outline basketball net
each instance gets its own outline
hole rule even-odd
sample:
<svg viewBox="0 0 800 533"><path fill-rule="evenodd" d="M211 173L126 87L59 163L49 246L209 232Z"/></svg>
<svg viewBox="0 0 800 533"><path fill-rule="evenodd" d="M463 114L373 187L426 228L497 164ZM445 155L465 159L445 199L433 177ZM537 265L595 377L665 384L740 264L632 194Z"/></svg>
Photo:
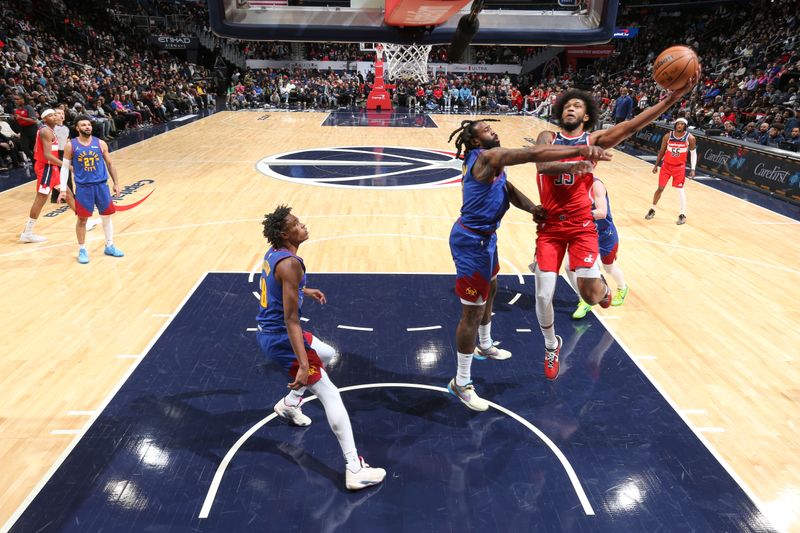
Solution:
<svg viewBox="0 0 800 533"><path fill-rule="evenodd" d="M429 53L431 49L432 45L401 45L389 43L378 43L375 47L378 54L383 54L386 67L385 77L390 80L401 79L411 79L415 80L419 83L426 83L429 79L427 66Z"/></svg>

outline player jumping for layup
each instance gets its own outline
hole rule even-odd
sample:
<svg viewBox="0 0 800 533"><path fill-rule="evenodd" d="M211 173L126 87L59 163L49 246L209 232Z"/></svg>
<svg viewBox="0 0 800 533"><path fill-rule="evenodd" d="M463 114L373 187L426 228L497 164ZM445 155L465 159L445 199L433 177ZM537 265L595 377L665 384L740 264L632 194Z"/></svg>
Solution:
<svg viewBox="0 0 800 533"><path fill-rule="evenodd" d="M567 250L569 250L569 269L575 271L580 297L589 304L607 307L611 304L611 293L600 272L598 238L592 214L592 202L589 191L594 182L593 165L579 156L557 162L537 164L537 184L547 219L538 224L534 269L536 276L536 313L545 342L544 368L546 377L552 380L558 376L558 357L562 342L561 337L555 334L555 316L552 302L556 284L557 273ZM606 149L611 149L660 116L694 86L699 71L684 87L671 93L658 104L646 109L634 118L620 123L609 129L590 132L599 115L597 103L591 94L575 89L568 90L556 103L553 114L559 120L560 132L544 131L537 137L537 145L596 146Z"/></svg>
<svg viewBox="0 0 800 533"><path fill-rule="evenodd" d="M345 484L349 490L358 490L382 482L386 474L385 469L369 467L358 455L349 417L338 390L329 378L323 366L335 355L334 349L311 334L301 329L300 320L301 308L304 296L310 296L324 305L326 298L322 290L306 288L306 270L303 260L296 255L300 244L308 239L309 233L306 227L291 211L290 207L283 205L263 218L263 233L271 245L264 258L260 281L261 293L260 310L257 316L258 330L257 339L263 353L280 364L289 374L292 380L288 387L292 390L274 406L274 412L298 426L309 426L312 420L303 413L300 407L306 388L310 389L321 401L331 428L338 440L346 462Z"/></svg>
<svg viewBox="0 0 800 533"><path fill-rule="evenodd" d="M452 133L448 142L456 136L457 157L464 153L461 216L452 227L449 242L457 273L455 291L462 301L462 313L456 332L458 358L457 375L448 385L448 390L470 409L482 411L488 410L488 402L477 395L471 380L471 364L473 356L478 358L507 359L512 353L493 346L491 335L492 304L497 288L496 278L499 268L496 231L502 218L511 204L537 217L540 208L507 181L504 167L539 161L554 161L567 158L582 157L592 161L611 159L602 149L590 146L539 146L517 149L501 148L499 138L488 123L496 120L463 120L461 127ZM476 348L476 333L480 339Z"/></svg>
<svg viewBox="0 0 800 533"><path fill-rule="evenodd" d="M652 207L646 215L646 219L652 219L655 215L655 209L664 189L671 178L673 188L678 189L680 204L680 212L676 224L681 225L685 224L686 218L686 199L684 186L685 180L687 154L691 154L690 178L694 178L697 161L696 140L694 136L686 131L688 122L685 118L678 118L675 122L675 131L663 137L661 148L654 166L652 172L657 174L659 166L662 166L659 174L658 187L654 194Z"/></svg>

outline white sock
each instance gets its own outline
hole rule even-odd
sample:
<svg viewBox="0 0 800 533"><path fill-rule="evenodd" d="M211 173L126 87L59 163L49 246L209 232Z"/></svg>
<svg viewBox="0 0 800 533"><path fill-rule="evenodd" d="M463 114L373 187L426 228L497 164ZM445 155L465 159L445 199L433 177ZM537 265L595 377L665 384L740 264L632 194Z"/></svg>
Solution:
<svg viewBox="0 0 800 533"><path fill-rule="evenodd" d="M491 337L491 321L485 325L479 325L478 329L479 345L480 348L485 349L491 348L493 344Z"/></svg>
<svg viewBox="0 0 800 533"><path fill-rule="evenodd" d="M679 195L680 207L680 214L681 214L685 215L686 211L686 199L685 190L682 188L678 190Z"/></svg>
<svg viewBox="0 0 800 533"><path fill-rule="evenodd" d="M306 389L307 388L303 387L297 390L291 390L284 398L284 404L288 406L295 407L299 406L302 401L303 395Z"/></svg>
<svg viewBox="0 0 800 533"><path fill-rule="evenodd" d="M27 234L31 234L35 225L37 221L36 219L30 218L29 218L25 226L24 232L23 233Z"/></svg>
<svg viewBox="0 0 800 533"><path fill-rule="evenodd" d="M106 247L110 247L113 246L113 225L112 220L110 215L101 216L101 219L106 240Z"/></svg>
<svg viewBox="0 0 800 533"><path fill-rule="evenodd" d="M79 250L82 251L86 251L86 247L85 244L80 244L79 246Z"/></svg>
<svg viewBox="0 0 800 533"><path fill-rule="evenodd" d="M465 386L471 382L471 365L473 354L471 353L467 354L458 352L458 360L456 380L456 385L461 386Z"/></svg>
<svg viewBox="0 0 800 533"><path fill-rule="evenodd" d="M344 454L346 465L347 470L355 473L361 470L362 466L357 452L355 449L351 451Z"/></svg>
<svg viewBox="0 0 800 533"><path fill-rule="evenodd" d="M536 311L537 317L544 339L546 348L553 349L557 346L557 341L555 336L553 298L557 278L555 272L543 272L536 268Z"/></svg>
<svg viewBox="0 0 800 533"><path fill-rule="evenodd" d="M625 276L622 270L620 269L615 260L615 262L610 265L604 265L604 269L607 273L611 275L615 281L618 289L622 289L626 288Z"/></svg>
<svg viewBox="0 0 800 533"><path fill-rule="evenodd" d="M656 204L652 204L652 205L651 209L655 211L656 207Z"/></svg>
<svg viewBox="0 0 800 533"><path fill-rule="evenodd" d="M330 380L323 368L321 379L316 383L307 387L314 394L318 397L324 408L328 422L339 443L347 465L347 469L353 472L360 470L361 466L354 440L350 419L337 388Z"/></svg>

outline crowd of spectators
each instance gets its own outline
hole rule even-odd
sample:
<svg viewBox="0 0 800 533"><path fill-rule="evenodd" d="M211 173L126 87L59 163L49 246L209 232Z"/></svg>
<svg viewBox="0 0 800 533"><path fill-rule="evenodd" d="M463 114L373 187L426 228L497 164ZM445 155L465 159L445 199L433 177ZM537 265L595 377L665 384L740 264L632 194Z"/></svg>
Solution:
<svg viewBox="0 0 800 533"><path fill-rule="evenodd" d="M0 169L32 159L39 114L46 108L64 108L67 126L71 125L78 113L91 116L97 137L108 139L125 130L165 121L170 117L208 106L213 101L205 85L205 69L178 60L171 55L156 55L147 49L145 40L134 31L112 26L104 3L99 3L96 10L87 9L87 0L62 0L52 4L51 9L62 11L53 17L37 13L29 3L19 0L9 0L0 6ZM53 20L65 20L63 24L53 24Z"/></svg>
<svg viewBox="0 0 800 533"><path fill-rule="evenodd" d="M592 85L609 123L632 116L664 96L664 92L652 81L649 66L660 51L673 44L683 43L698 51L704 68L700 83L666 118L686 117L690 126L735 139L741 139L767 146L791 148L785 142L797 148L800 142L798 85L800 81L800 19L793 0L759 1L746 3L723 4L712 9L672 12L663 10L622 12L631 25L639 24L643 28L636 39L620 42L614 55L607 60L598 62L582 73L578 80Z"/></svg>
<svg viewBox="0 0 800 533"><path fill-rule="evenodd" d="M274 69L268 68L234 73L228 96L228 106L233 109L267 107L318 110L341 108L364 108L373 80L371 73L365 77L362 73L309 70L305 69ZM395 87L391 92L394 105L418 111L486 112L513 113L526 111L532 103L526 102L519 89L516 75L487 73L451 74L437 73L426 84L408 80L396 80Z"/></svg>
<svg viewBox="0 0 800 533"><path fill-rule="evenodd" d="M619 25L642 28L636 39L615 41L616 51L607 59L583 65L579 73L550 71L518 76L506 74L434 74L427 83L399 79L391 93L394 104L422 111L526 113L548 118L553 103L564 90L576 85L592 91L601 105L603 123L614 123L632 117L667 94L651 80L650 65L658 52L671 45L682 42L697 50L705 67L700 84L663 118L686 117L691 127L768 146L785 147L800 144L798 84L800 80L800 22L794 0L759 0L747 3L722 4L711 9L683 5L680 12L657 8L622 9ZM49 107L63 107L68 123L79 113L89 113L101 138L110 138L125 130L167 120L172 116L212 105L208 71L169 54L148 49L147 35L114 23L114 15L181 17L207 29L207 12L203 5L151 0L145 5L134 0L54 0L43 14L27 0L7 0L0 9L0 168L31 158L39 112ZM370 74L357 73L354 64L349 71L267 69L234 71L226 101L231 108L272 106L311 109L364 106L372 81ZM290 43L231 41L250 59L296 59L349 62L370 61L375 55L351 43ZM477 46L470 51L475 64L518 64L535 55L539 49L529 47ZM447 46L432 48L429 63L447 62ZM180 28L164 27L157 31L176 32Z"/></svg>
<svg viewBox="0 0 800 533"><path fill-rule="evenodd" d="M664 97L666 93L652 81L650 66L659 51L677 43L684 43L698 51L705 69L699 84L665 119L681 116L689 120L690 127L770 146L783 146L783 142L798 143L798 101L800 25L793 0L760 0L748 3L722 4L714 8L681 5L681 12L658 8L622 10L620 24L643 29L635 40L616 41L616 50L607 60L597 61L578 73L552 73L543 79L502 75L460 75L437 76L425 85L401 80L393 93L393 101L413 109L487 111L529 113L548 118L552 104L561 92L576 84L593 91L600 104L605 123L616 123L631 117ZM295 106L312 109L348 105L364 105L370 80L354 83L347 74L269 70L249 74L232 87L232 105L236 107L255 105ZM527 47L479 46L472 49L475 63L519 63L534 55L538 49ZM358 61L369 60L356 44L307 44L307 59ZM446 47L433 47L428 62L446 62Z"/></svg>

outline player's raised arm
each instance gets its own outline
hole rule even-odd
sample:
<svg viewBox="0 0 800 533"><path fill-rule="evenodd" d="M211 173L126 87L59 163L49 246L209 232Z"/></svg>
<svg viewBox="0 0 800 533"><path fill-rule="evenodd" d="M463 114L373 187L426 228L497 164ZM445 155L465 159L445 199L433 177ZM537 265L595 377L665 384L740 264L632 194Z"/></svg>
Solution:
<svg viewBox="0 0 800 533"><path fill-rule="evenodd" d="M306 385L308 380L309 363L299 318L299 287L304 272L298 260L286 259L279 262L275 269L276 277L281 281L283 296L284 319L290 343L298 361L299 368L294 381L288 385L291 389L296 390Z"/></svg>
<svg viewBox="0 0 800 533"><path fill-rule="evenodd" d="M656 105L649 107L633 118L620 123L606 130L599 130L592 133L590 137L590 143L606 149L613 148L643 128L657 119L694 87L700 75L699 66L696 74L690 78L686 85L669 93L667 97Z"/></svg>
<svg viewBox="0 0 800 533"><path fill-rule="evenodd" d="M554 175L558 175L567 173L576 174L590 173L594 166L588 161L578 161L560 162L556 160L550 161L541 161L537 162L537 172L541 174ZM542 131L537 138L537 146L546 146L551 145L555 137L554 133L550 131ZM604 154L609 158L604 160L610 160L611 154ZM595 149L592 153L599 153ZM575 157L573 156L568 156L564 158ZM587 145L582 147L589 148Z"/></svg>
<svg viewBox="0 0 800 533"><path fill-rule="evenodd" d="M577 157L583 157L590 161L606 161L611 159L611 155L600 148L593 146L558 146L547 143L525 148L506 148L498 147L482 152L476 162L473 171L477 179L482 181L490 179L501 171L504 167L527 163L550 162ZM573 162L570 168L575 167Z"/></svg>

